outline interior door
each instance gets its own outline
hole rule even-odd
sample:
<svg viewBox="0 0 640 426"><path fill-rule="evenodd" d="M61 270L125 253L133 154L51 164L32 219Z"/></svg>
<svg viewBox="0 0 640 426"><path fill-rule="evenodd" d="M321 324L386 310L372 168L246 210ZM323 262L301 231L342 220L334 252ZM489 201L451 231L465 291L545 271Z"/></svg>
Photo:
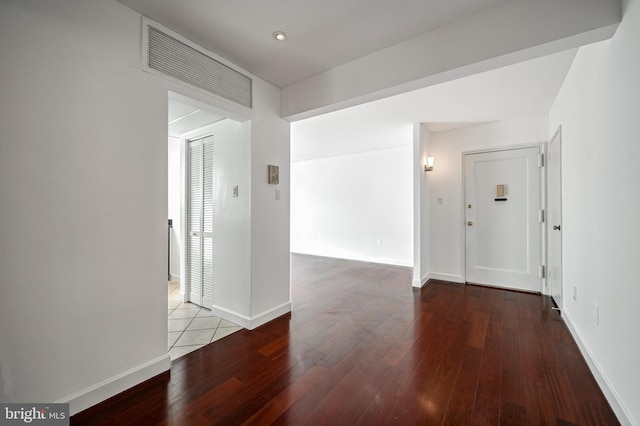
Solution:
<svg viewBox="0 0 640 426"><path fill-rule="evenodd" d="M562 283L562 214L561 155L561 130L559 127L549 144L549 149L547 165L547 186L548 194L547 207L548 211L547 230L547 266L548 272L547 281L549 285L549 290L552 297L558 308L562 309L563 298Z"/></svg>
<svg viewBox="0 0 640 426"><path fill-rule="evenodd" d="M189 293L189 301L207 308L211 308L213 301L213 205L214 199L213 176L213 135L187 142L188 153L187 157L188 167L187 178L188 200L187 211L187 272Z"/></svg>
<svg viewBox="0 0 640 426"><path fill-rule="evenodd" d="M535 292L540 292L541 282L540 271L541 255L540 190L539 147L533 147L490 152L469 154L464 155L465 189L465 199L466 281L468 282Z"/></svg>

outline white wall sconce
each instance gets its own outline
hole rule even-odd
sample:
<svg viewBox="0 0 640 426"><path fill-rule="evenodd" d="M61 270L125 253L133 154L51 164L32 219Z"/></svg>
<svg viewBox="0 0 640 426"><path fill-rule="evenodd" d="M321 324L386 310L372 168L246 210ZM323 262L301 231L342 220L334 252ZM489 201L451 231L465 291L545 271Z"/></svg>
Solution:
<svg viewBox="0 0 640 426"><path fill-rule="evenodd" d="M427 157L424 166L424 172L433 171L433 167L435 159L434 157Z"/></svg>

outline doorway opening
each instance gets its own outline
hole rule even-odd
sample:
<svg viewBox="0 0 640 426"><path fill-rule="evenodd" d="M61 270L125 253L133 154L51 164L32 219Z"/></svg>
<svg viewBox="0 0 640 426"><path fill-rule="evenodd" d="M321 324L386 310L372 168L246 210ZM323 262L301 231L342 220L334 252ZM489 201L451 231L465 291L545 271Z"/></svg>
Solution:
<svg viewBox="0 0 640 426"><path fill-rule="evenodd" d="M213 134L220 132L225 133L227 127L235 128L240 125L223 112L196 100L169 91L168 108L168 225L168 349L172 360L242 329L239 325L224 319L214 311L214 283L217 277L225 274L216 273L214 266L216 262L214 242L214 218L216 214L214 207L218 197L214 190L222 183L213 168ZM219 215L217 226L225 227L224 214ZM219 244L224 245L228 238L222 233ZM208 282L208 290L203 291L203 277ZM223 158L225 147L221 147ZM198 229L193 228L198 221ZM221 269L225 268L223 259ZM220 292L224 296L223 287Z"/></svg>

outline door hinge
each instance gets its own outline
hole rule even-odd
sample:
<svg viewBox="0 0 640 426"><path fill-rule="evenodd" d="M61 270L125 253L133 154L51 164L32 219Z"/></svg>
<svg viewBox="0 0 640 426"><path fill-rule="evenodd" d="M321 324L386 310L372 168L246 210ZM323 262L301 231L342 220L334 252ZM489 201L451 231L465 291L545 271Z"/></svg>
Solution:
<svg viewBox="0 0 640 426"><path fill-rule="evenodd" d="M539 278L546 278L546 269L544 265L540 265L539 268Z"/></svg>
<svg viewBox="0 0 640 426"><path fill-rule="evenodd" d="M539 157L538 162L538 166L539 168L544 167L545 163L545 154L540 154Z"/></svg>
<svg viewBox="0 0 640 426"><path fill-rule="evenodd" d="M539 223L544 223L545 221L545 211L544 209L540 209L539 212Z"/></svg>

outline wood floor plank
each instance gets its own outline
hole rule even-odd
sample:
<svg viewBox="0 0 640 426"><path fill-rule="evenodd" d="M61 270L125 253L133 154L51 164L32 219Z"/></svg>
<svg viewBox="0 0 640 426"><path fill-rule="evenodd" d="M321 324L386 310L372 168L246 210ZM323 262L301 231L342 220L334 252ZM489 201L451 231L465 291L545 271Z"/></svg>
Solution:
<svg viewBox="0 0 640 426"><path fill-rule="evenodd" d="M242 425L260 425L271 424L284 413L301 397L316 386L327 375L329 368L320 365L316 365L303 375L257 411L248 419Z"/></svg>
<svg viewBox="0 0 640 426"><path fill-rule="evenodd" d="M446 413L444 418L442 424L454 426L471 424L473 417L479 375L482 357L482 350L472 347L466 347L463 355L458 373L452 391L451 397L447 405Z"/></svg>
<svg viewBox="0 0 640 426"><path fill-rule="evenodd" d="M619 424L565 325L546 296L432 280L422 289L412 288L410 268L292 254L292 312L254 330L242 330L172 362L171 370L72 417L72 425L323 425L441 425L534 425L549 424L612 425Z"/></svg>
<svg viewBox="0 0 640 426"><path fill-rule="evenodd" d="M194 400L179 410L173 412L168 420L169 424L194 424L206 420L203 414L203 410L209 410L218 403L218 409L220 409L219 405L226 402L225 396L239 392L241 392L244 386L241 382L234 378L233 377Z"/></svg>
<svg viewBox="0 0 640 426"><path fill-rule="evenodd" d="M494 425L499 424L500 418L501 377L502 359L502 350L501 346L503 337L500 323L496 317L498 312L493 312L490 318L487 330L486 340L481 363L480 373L478 379L478 385L472 425Z"/></svg>

